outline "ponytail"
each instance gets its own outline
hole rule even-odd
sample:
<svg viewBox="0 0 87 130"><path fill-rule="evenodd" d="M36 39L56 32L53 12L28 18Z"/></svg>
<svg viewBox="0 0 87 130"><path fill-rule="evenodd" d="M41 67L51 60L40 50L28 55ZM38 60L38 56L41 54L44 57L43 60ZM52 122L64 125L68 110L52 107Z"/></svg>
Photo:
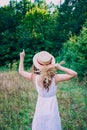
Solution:
<svg viewBox="0 0 87 130"><path fill-rule="evenodd" d="M49 88L52 82L52 80L55 75L55 67L51 65L44 67L41 69L41 78L42 76L41 81L43 85L43 88L47 89L48 92L49 90Z"/></svg>
<svg viewBox="0 0 87 130"><path fill-rule="evenodd" d="M33 65L32 68L34 74L37 74L41 76L41 80L40 81L42 85L42 87L46 89L48 92L49 90L49 88L52 82L53 77L55 76L56 68L52 65L43 66L40 70L38 69Z"/></svg>

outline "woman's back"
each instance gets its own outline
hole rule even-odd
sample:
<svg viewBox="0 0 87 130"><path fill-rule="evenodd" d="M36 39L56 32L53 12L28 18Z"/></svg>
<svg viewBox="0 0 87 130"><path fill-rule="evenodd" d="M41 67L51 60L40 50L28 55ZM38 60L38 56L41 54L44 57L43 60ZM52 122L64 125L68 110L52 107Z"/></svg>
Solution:
<svg viewBox="0 0 87 130"><path fill-rule="evenodd" d="M38 95L39 95L43 97L48 97L55 96L56 95L57 87L55 84L55 79L53 77L52 81L51 85L50 85L48 90L39 85L39 77L41 76L37 75L36 78L36 83L35 81L36 87L36 91L37 89Z"/></svg>

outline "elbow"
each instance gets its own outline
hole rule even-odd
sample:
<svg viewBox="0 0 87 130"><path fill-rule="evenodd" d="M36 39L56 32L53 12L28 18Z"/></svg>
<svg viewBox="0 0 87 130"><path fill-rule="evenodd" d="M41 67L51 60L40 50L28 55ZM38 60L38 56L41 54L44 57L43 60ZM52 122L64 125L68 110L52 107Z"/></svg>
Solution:
<svg viewBox="0 0 87 130"><path fill-rule="evenodd" d="M74 72L72 76L73 77L77 76L77 72Z"/></svg>
<svg viewBox="0 0 87 130"><path fill-rule="evenodd" d="M77 76L77 72L75 72L75 76Z"/></svg>
<svg viewBox="0 0 87 130"><path fill-rule="evenodd" d="M18 70L19 75L21 71L20 72L20 67Z"/></svg>
<svg viewBox="0 0 87 130"><path fill-rule="evenodd" d="M19 69L18 71L21 76L23 72L23 71Z"/></svg>

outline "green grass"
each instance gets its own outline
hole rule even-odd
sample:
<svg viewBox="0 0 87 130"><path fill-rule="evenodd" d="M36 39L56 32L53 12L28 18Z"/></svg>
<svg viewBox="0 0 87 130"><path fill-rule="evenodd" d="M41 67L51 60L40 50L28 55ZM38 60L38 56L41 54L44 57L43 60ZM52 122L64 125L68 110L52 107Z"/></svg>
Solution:
<svg viewBox="0 0 87 130"><path fill-rule="evenodd" d="M78 86L78 84L74 81L70 80L72 81L69 81L65 82L60 85L60 91L58 95L57 96L58 98L60 111L62 123L63 125L63 129L66 130L86 130L87 126L87 115L86 117L87 113L87 89L85 88L80 87L82 86Z"/></svg>
<svg viewBox="0 0 87 130"><path fill-rule="evenodd" d="M32 83L25 79L20 76L15 72L3 72L5 73L0 73L0 130L31 130L32 121L35 109L36 102L37 98L37 93ZM58 85L57 96L59 107L60 114L61 118L62 126L63 130L87 130L87 88L83 86L85 85L83 84L78 84L77 80L71 80L66 82L60 83Z"/></svg>

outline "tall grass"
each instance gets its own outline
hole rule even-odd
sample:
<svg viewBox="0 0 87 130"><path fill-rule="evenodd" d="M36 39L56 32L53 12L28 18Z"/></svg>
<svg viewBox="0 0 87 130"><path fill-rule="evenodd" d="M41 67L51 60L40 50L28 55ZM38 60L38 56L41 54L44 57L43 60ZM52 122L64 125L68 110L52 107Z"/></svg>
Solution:
<svg viewBox="0 0 87 130"><path fill-rule="evenodd" d="M33 84L29 81L23 78L16 72L3 72L5 73L0 73L0 130L31 130L33 116L34 114L37 97L37 93ZM61 118L62 126L63 130L87 130L87 89L83 85L77 85L79 84L75 81L71 80L63 83L59 83L57 92L57 96L59 107L60 114Z"/></svg>

